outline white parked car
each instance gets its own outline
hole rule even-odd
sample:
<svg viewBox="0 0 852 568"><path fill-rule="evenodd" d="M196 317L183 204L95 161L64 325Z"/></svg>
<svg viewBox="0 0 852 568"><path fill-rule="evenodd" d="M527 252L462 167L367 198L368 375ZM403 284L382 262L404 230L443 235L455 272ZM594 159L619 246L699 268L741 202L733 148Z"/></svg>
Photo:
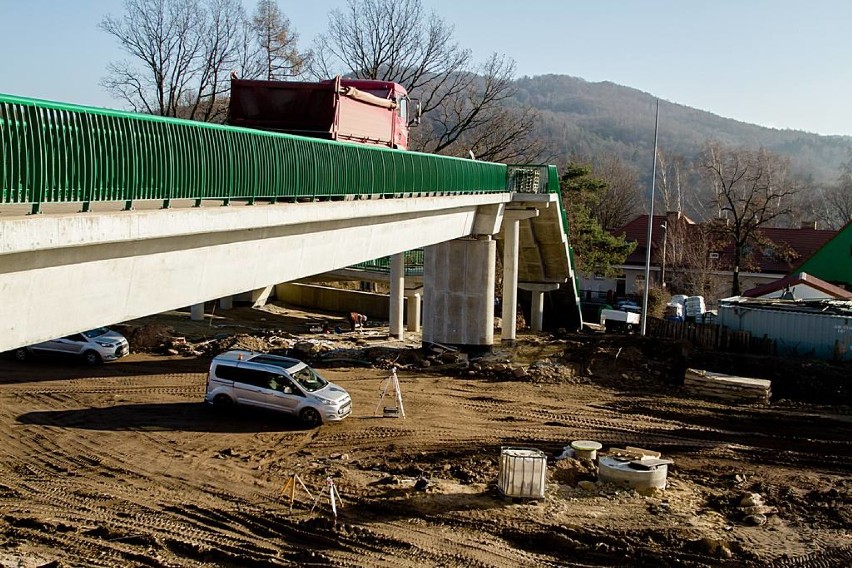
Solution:
<svg viewBox="0 0 852 568"><path fill-rule="evenodd" d="M107 328L102 327L24 347L16 349L13 353L15 358L20 361L24 361L33 354L43 354L60 355L81 357L88 365L95 365L107 361L111 361L129 354L129 344L124 336Z"/></svg>
<svg viewBox="0 0 852 568"><path fill-rule="evenodd" d="M309 426L317 426L325 422L341 421L351 413L351 398L347 391L323 378L319 373L304 363L296 359L268 354L234 350L216 356L211 364L206 387L205 403L224 408L236 405L270 410L289 414L296 417Z"/></svg>

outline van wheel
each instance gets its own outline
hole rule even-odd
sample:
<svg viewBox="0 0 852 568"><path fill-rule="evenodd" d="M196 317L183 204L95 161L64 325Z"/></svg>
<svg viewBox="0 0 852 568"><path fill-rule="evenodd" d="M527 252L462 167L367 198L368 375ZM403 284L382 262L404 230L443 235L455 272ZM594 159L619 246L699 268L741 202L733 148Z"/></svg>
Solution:
<svg viewBox="0 0 852 568"><path fill-rule="evenodd" d="M83 357L84 361L87 365L93 366L102 363L102 358L96 351L90 350L83 353Z"/></svg>
<svg viewBox="0 0 852 568"><path fill-rule="evenodd" d="M221 411L228 411L232 409L234 405L232 399L228 396L224 394L218 394L213 400L213 404L215 408Z"/></svg>
<svg viewBox="0 0 852 568"><path fill-rule="evenodd" d="M19 348L13 351L13 355L16 360L21 362L26 361L29 357L29 353L26 348Z"/></svg>
<svg viewBox="0 0 852 568"><path fill-rule="evenodd" d="M322 420L320 415L318 411L313 408L309 407L302 410L300 414L300 418L302 422L306 425L310 427L314 427L318 426L322 424Z"/></svg>

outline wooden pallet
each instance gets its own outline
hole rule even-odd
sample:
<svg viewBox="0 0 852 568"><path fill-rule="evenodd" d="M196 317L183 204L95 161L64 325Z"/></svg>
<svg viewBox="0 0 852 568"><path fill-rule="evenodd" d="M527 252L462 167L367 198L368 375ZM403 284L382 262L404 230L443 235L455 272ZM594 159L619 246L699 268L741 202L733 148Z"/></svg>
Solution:
<svg viewBox="0 0 852 568"><path fill-rule="evenodd" d="M769 404L771 396L771 381L767 380L736 376L696 369L687 369L683 383L689 392L726 401Z"/></svg>

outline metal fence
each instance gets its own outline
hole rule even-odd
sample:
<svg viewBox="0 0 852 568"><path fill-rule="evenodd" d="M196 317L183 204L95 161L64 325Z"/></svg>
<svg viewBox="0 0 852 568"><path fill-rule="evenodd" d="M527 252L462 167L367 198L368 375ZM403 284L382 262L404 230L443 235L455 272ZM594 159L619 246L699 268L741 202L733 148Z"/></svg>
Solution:
<svg viewBox="0 0 852 568"><path fill-rule="evenodd" d="M352 196L390 196L498 192L507 192L507 165L307 138L296 136L162 117L42 101L0 94L0 203L27 203L37 213L42 203L81 202L84 210L97 201L123 201L129 209L135 200L161 200L166 208L172 199L219 200L259 200L340 199Z"/></svg>

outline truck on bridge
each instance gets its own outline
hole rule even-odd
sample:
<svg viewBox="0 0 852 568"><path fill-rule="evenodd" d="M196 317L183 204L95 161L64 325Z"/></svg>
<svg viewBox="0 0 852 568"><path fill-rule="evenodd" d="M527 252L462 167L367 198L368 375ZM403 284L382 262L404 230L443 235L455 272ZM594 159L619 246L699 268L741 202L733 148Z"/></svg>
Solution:
<svg viewBox="0 0 852 568"><path fill-rule="evenodd" d="M299 82L238 79L232 76L228 120L231 125L335 140L361 143L408 150L409 140L409 127L420 123L420 104L408 97L406 90L399 84L387 81L359 80L337 78L319 82Z"/></svg>

